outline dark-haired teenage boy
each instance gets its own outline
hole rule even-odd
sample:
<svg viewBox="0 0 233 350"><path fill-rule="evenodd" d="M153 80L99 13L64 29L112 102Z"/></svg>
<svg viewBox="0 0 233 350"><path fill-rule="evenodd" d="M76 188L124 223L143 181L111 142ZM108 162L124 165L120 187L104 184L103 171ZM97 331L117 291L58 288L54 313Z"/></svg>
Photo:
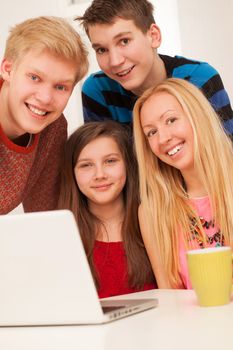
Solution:
<svg viewBox="0 0 233 350"><path fill-rule="evenodd" d="M143 93L146 89L159 83L168 77L174 77L186 79L201 89L216 110L223 122L224 127L229 134L233 134L233 114L228 95L224 87L220 76L216 70L206 62L201 62L179 56L172 57L158 54L157 50L161 43L161 31L154 21L153 12L153 6L148 0L94 0L82 17L77 18L82 24L96 53L96 57L101 70L89 76L82 87L82 96L85 122L93 120L113 119L123 123L130 124L132 120L132 110L137 97Z"/></svg>

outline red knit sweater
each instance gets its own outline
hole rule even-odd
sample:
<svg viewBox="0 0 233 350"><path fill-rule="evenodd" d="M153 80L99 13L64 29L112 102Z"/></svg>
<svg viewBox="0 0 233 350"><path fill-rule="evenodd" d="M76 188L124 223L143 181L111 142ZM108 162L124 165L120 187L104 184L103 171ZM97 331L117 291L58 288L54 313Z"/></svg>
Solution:
<svg viewBox="0 0 233 350"><path fill-rule="evenodd" d="M35 136L32 145L28 147L22 147L15 144L5 135L0 124L0 214L5 214L11 211L22 202L25 211L32 211L51 210L56 208L59 192L59 169L61 152L67 137L67 123L65 117L61 116L54 122L47 127L39 134Z"/></svg>
<svg viewBox="0 0 233 350"><path fill-rule="evenodd" d="M127 266L127 261L124 248L122 242L106 242L96 241L95 243L93 255L94 265L96 269L98 275L99 281L99 285L98 294L100 298L108 297L118 295L127 294L139 291L140 290L130 287L128 279ZM147 283L140 291L146 290L157 288L155 283Z"/></svg>

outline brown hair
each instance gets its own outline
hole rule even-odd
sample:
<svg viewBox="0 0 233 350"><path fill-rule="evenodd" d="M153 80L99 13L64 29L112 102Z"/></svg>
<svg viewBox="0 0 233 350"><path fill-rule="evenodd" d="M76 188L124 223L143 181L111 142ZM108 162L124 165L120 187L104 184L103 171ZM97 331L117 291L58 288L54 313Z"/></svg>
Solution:
<svg viewBox="0 0 233 350"><path fill-rule="evenodd" d="M94 0L90 6L88 7L83 16L79 16L75 19L80 21L88 35L89 31L89 27L96 24L113 24L116 18L122 18L128 20L133 20L134 24L144 33L148 31L152 23L156 23L153 16L153 5L149 1L145 0Z"/></svg>
<svg viewBox="0 0 233 350"><path fill-rule="evenodd" d="M16 25L10 30L10 33L6 43L4 58L11 59L9 60L17 61L31 49L48 50L52 53L68 60L74 61L77 65L77 76L76 81L81 80L87 72L88 68L87 50L82 42L80 37L76 30L63 18L51 16L42 16L40 17L32 18Z"/></svg>
<svg viewBox="0 0 233 350"><path fill-rule="evenodd" d="M92 141L99 137L112 137L117 144L122 155L125 164L127 177L125 186L123 190L123 195L125 207L125 215L122 227L122 236L128 264L129 280L131 287L142 288L145 283L154 281L154 277L152 271L142 240L139 228L138 218L137 214L139 202L138 191L138 176L137 165L132 146L132 138L126 128L114 121L105 121L101 122L90 122L80 127L71 135L66 144L61 170L61 189L59 201L59 209L68 209L72 211L78 224L81 236L87 256L92 272L98 287L98 278L93 263L93 251L95 240L95 236L96 228L102 223L89 210L86 196L80 191L76 182L74 171L78 158L83 148Z"/></svg>

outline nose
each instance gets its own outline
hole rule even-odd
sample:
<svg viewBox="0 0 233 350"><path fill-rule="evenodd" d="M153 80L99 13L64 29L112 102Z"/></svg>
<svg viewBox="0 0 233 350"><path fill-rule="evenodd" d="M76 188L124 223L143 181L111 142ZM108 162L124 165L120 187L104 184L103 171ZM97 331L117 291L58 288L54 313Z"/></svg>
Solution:
<svg viewBox="0 0 233 350"><path fill-rule="evenodd" d="M120 66L124 61L124 57L119 50L115 49L110 51L109 52L109 65L112 67Z"/></svg>
<svg viewBox="0 0 233 350"><path fill-rule="evenodd" d="M106 178L106 175L103 165L96 165L95 169L95 173L94 176L96 180Z"/></svg>
<svg viewBox="0 0 233 350"><path fill-rule="evenodd" d="M165 127L158 130L158 141L160 145L162 145L168 143L171 139L172 138L171 135L170 131Z"/></svg>
<svg viewBox="0 0 233 350"><path fill-rule="evenodd" d="M36 97L37 101L38 101L44 105L48 105L52 102L53 98L53 89L52 87L43 85L44 86L40 86L36 92Z"/></svg>

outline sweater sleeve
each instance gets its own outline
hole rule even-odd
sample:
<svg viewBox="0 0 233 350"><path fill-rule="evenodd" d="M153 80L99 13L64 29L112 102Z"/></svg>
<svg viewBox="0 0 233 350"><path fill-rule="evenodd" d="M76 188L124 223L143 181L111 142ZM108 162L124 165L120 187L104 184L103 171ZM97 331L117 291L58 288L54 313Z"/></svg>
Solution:
<svg viewBox="0 0 233 350"><path fill-rule="evenodd" d="M200 88L211 104L220 117L224 127L227 133L231 135L233 134L233 113L229 97L226 91L224 86L220 75L216 69L208 63L186 58L182 56L178 56L172 57L164 55L160 55L165 65L168 77L172 77L184 79L190 82L199 88Z"/></svg>
<svg viewBox="0 0 233 350"><path fill-rule="evenodd" d="M89 76L84 83L82 89L82 100L83 106L84 122L95 121L107 120L111 119L119 122L125 124L131 124L132 120L132 111L136 100L136 96L131 92L126 90L116 81L110 78L105 74L101 71Z"/></svg>
<svg viewBox="0 0 233 350"><path fill-rule="evenodd" d="M60 185L60 179L59 174L61 157L67 137L67 122L63 115L60 118L50 125L41 133L39 143L35 157L34 163L32 167L26 188L23 200L23 205L25 212L42 211L56 209L59 195Z"/></svg>
<svg viewBox="0 0 233 350"><path fill-rule="evenodd" d="M209 100L209 101L216 111L220 117L223 123L223 125L225 129L228 134L233 135L233 113L229 97L225 89L221 78L219 74L216 74L215 79L214 77L214 82L211 83L207 82L203 87L203 91L207 96Z"/></svg>
<svg viewBox="0 0 233 350"><path fill-rule="evenodd" d="M194 71L190 78L190 82L191 82L200 87L203 92L208 99L211 104L220 117L222 121L224 127L227 133L231 135L233 134L233 113L229 97L226 91L220 75L216 69L207 63L202 62L200 65L196 66Z"/></svg>
<svg viewBox="0 0 233 350"><path fill-rule="evenodd" d="M85 81L82 88L82 100L83 108L84 122L95 121L100 121L108 119L113 119L111 112L106 103L102 89L101 82L101 74L96 73L89 76Z"/></svg>

